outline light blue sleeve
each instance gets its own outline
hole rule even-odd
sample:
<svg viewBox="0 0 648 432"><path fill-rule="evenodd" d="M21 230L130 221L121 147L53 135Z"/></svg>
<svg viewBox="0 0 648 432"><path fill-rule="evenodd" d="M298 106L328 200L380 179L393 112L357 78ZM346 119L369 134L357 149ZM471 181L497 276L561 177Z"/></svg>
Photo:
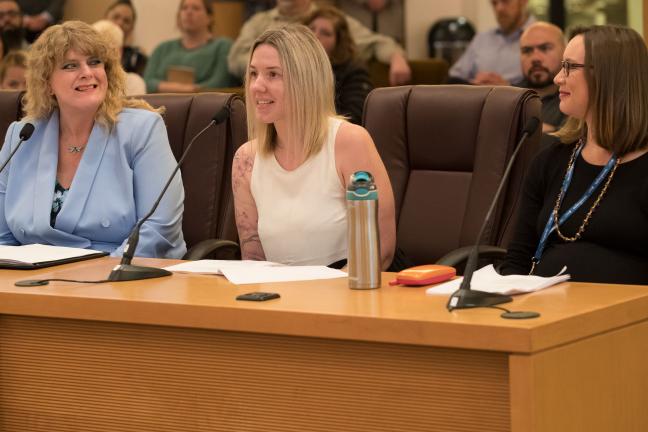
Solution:
<svg viewBox="0 0 648 432"><path fill-rule="evenodd" d="M5 211L5 198L9 173L10 164L8 164L0 175L0 244L5 245L19 245L19 242L15 238L10 230L6 220ZM4 143L0 152L0 166L6 161L12 150L12 145L14 130L18 122L13 122L9 127L7 131Z"/></svg>
<svg viewBox="0 0 648 432"><path fill-rule="evenodd" d="M169 143L166 128L161 117L157 113L151 121L140 122L127 126L134 128L133 140L135 148L132 154L133 186L137 221L141 219L149 212L176 165ZM182 230L182 219L184 207L184 190L179 170L174 177L159 206L147 222L142 225L135 256L165 258L180 258L187 252ZM127 238L112 255L119 256L123 253Z"/></svg>

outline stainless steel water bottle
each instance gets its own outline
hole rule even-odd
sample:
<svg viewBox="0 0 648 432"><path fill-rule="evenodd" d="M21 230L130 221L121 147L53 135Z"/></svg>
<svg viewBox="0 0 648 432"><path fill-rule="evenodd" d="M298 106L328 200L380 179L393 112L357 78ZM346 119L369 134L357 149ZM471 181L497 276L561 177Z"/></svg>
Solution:
<svg viewBox="0 0 648 432"><path fill-rule="evenodd" d="M378 224L378 194L373 177L368 171L358 171L352 175L346 192L347 204L348 228L348 273L349 287L353 289L372 289L381 287L381 270L380 247Z"/></svg>

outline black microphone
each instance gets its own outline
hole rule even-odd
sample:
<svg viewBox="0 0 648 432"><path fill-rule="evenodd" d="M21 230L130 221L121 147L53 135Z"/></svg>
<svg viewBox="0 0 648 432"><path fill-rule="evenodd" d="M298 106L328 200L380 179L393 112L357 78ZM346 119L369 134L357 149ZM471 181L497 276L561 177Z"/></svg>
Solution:
<svg viewBox="0 0 648 432"><path fill-rule="evenodd" d="M132 230L125 246L122 258L121 263L113 269L108 277L108 281L121 281L136 280L168 276L173 273L159 268L130 265L132 260L139 240L139 234L141 227L151 216L155 211L168 188L194 143L200 136L210 128L223 122L230 116L230 110L229 105L225 105L213 116L209 124L196 134L192 139L184 151L175 168L151 209L145 216L138 221Z"/></svg>
<svg viewBox="0 0 648 432"><path fill-rule="evenodd" d="M525 126L521 137L513 153L510 158L479 232L475 246L471 251L465 268L464 275L460 288L453 293L450 297L447 304L448 310L490 306L512 301L512 297L501 294L484 292L483 291L471 290L470 284L478 263L479 243L483 235L485 228L490 221L497 201L514 163L518 153L523 144L537 129L540 124L540 120L536 117L531 117Z"/></svg>
<svg viewBox="0 0 648 432"><path fill-rule="evenodd" d="M0 172L2 172L13 156L20 147L24 141L27 141L32 135L35 129L34 125L30 123L26 123L21 130L19 134L19 142L15 148L10 154L6 161L2 165L0 168Z"/></svg>

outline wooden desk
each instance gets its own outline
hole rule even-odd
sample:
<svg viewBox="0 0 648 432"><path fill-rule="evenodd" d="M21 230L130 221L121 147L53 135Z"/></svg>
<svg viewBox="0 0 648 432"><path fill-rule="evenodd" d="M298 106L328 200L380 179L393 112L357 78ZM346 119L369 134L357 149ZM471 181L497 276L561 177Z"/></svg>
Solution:
<svg viewBox="0 0 648 432"><path fill-rule="evenodd" d="M56 283L45 287L19 288L12 285L17 280L50 277L101 279L117 261L106 258L32 272L0 270L0 431L416 431L648 431L648 287L568 283L534 294L516 297L510 309L541 311L542 318L526 321L501 320L498 310L483 309L446 312L444 297L426 296L423 288L388 287L372 291L349 291L344 280L235 286L220 277L180 275L148 281L87 285ZM263 303L235 302L235 295L255 290L278 291L283 298ZM156 265L169 264L160 260L147 260Z"/></svg>

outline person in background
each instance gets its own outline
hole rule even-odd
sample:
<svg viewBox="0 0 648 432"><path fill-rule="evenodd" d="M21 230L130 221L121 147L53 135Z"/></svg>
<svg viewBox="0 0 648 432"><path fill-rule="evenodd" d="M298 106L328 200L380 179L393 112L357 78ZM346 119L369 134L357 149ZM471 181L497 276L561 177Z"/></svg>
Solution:
<svg viewBox="0 0 648 432"><path fill-rule="evenodd" d="M28 50L29 44L25 38L25 31L22 25L22 13L19 5L16 0L0 0L0 36L3 41L5 52L16 50Z"/></svg>
<svg viewBox="0 0 648 432"><path fill-rule="evenodd" d="M498 28L479 33L473 38L466 51L450 69L448 83L469 83L477 85L515 85L522 81L523 77L520 65L519 39L523 31L536 20L527 11L527 0L490 0L498 23Z"/></svg>
<svg viewBox="0 0 648 432"><path fill-rule="evenodd" d="M144 75L148 92L172 92L176 93L189 92L195 92L202 89L236 86L236 80L228 73L227 58L232 42L226 38L214 38L211 32L211 28L213 21L213 10L210 0L182 0L178 11L177 20L178 26L182 34L181 38L164 42L155 48L149 60ZM182 80L178 80L171 75L175 72L180 72L185 76ZM185 72L189 73L187 78Z"/></svg>
<svg viewBox="0 0 648 432"><path fill-rule="evenodd" d="M345 195L347 182L353 172L364 170L373 174L379 193L379 231L383 269L391 263L395 245L395 222L394 199L388 175L370 136L366 130L334 116L333 76L330 62L320 43L306 26L292 24L263 32L252 45L245 81L247 115L250 140L238 149L233 161L232 178L236 220L243 259L268 260L291 265L341 265L347 257L347 216Z"/></svg>
<svg viewBox="0 0 648 432"><path fill-rule="evenodd" d="M121 57L124 38L121 28L111 21L105 19L95 22L92 26L97 31L112 44L113 49L115 49L119 57ZM141 95L146 94L146 84L141 76L133 72L126 72L125 94L128 96L135 95Z"/></svg>
<svg viewBox="0 0 648 432"><path fill-rule="evenodd" d="M645 75L648 68L648 50L642 37L632 29L613 26L593 26L571 39L563 54L562 68L554 80L559 89L561 111L569 117L566 123L555 135L562 141L540 152L528 171L521 200L516 233L509 247L507 258L500 270L504 274L534 274L542 276L556 275L565 266L573 281L648 285L648 149L648 82Z"/></svg>
<svg viewBox="0 0 648 432"><path fill-rule="evenodd" d="M61 21L63 17L63 13L65 4L65 0L17 0L23 13L23 25L27 32L26 37L28 42L33 43L40 34L48 27Z"/></svg>
<svg viewBox="0 0 648 432"><path fill-rule="evenodd" d="M117 0L108 7L105 14L105 18L117 24L122 30L124 40L121 57L121 62L125 71L129 73L135 73L139 75L143 75L147 61L147 57L143 54L139 48L133 45L133 33L137 16L134 6L130 0Z"/></svg>
<svg viewBox="0 0 648 432"><path fill-rule="evenodd" d="M322 6L310 15L304 22L316 36L324 48L331 62L335 80L335 105L337 113L346 117L353 123L362 124L362 115L365 99L372 88L366 68L357 58L355 44L352 38L344 15L337 9L333 7Z"/></svg>
<svg viewBox="0 0 648 432"><path fill-rule="evenodd" d="M542 104L542 111L543 133L554 132L561 126L566 116L559 109L559 101L558 87L553 80L561 68L561 62L565 46L564 34L560 28L552 24L544 22L536 22L527 28L523 33L520 39L520 53L521 63L524 79L518 86L535 90L541 98Z"/></svg>
<svg viewBox="0 0 648 432"><path fill-rule="evenodd" d="M26 79L25 79L27 64L27 54L23 51L12 51L2 58L0 65L0 89L9 90L25 90L26 86Z"/></svg>
<svg viewBox="0 0 648 432"><path fill-rule="evenodd" d="M244 6L245 16L246 20L256 13L267 10L272 9L275 5L275 0L244 0L245 8Z"/></svg>
<svg viewBox="0 0 648 432"><path fill-rule="evenodd" d="M267 29L291 23L303 22L304 18L315 11L318 7L310 0L277 0L277 6L272 10L258 13L245 22L238 37L234 43L228 57L229 71L236 76L242 77L245 72L250 50L256 38ZM351 35L358 48L358 57L364 61L368 61L374 58L379 61L390 65L389 78L391 85L403 85L411 80L411 71L403 50L392 38L373 32L351 17L346 16Z"/></svg>
<svg viewBox="0 0 648 432"><path fill-rule="evenodd" d="M403 0L336 0L337 7L346 14L356 19L366 27L375 32L383 34L391 37L401 44L404 40L403 27L404 20L403 13Z"/></svg>
<svg viewBox="0 0 648 432"><path fill-rule="evenodd" d="M88 24L77 20L49 27L31 47L28 58L27 85L24 107L25 117L9 126L0 154L0 159L6 160L19 141L19 133L28 121L36 127L29 141L16 152L11 162L0 175L0 244L13 245L37 243L100 250L120 257L131 229L151 208L176 163L168 142L167 132L162 118L146 101L124 98L124 75L117 53L103 37ZM136 256L181 258L186 250L181 227L184 195L181 178L178 174L173 180L159 207L148 221L143 224Z"/></svg>

